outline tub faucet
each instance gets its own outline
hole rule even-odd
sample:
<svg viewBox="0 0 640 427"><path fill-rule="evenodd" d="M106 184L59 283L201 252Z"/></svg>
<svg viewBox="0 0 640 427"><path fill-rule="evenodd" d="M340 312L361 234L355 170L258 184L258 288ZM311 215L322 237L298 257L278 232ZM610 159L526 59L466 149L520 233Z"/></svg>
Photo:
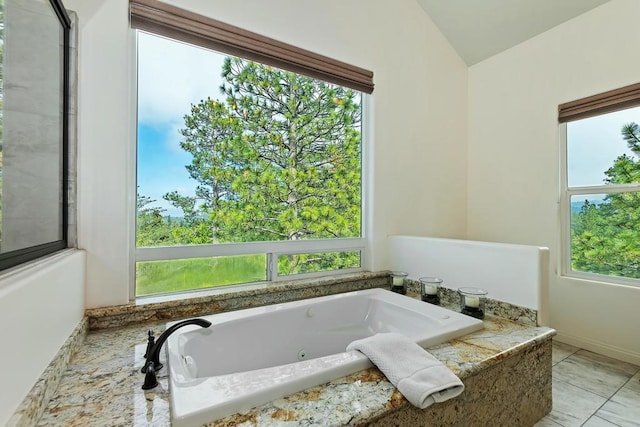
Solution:
<svg viewBox="0 0 640 427"><path fill-rule="evenodd" d="M145 354L146 361L141 371L141 372L146 374L144 383L142 389L147 390L153 388L158 385L156 374L163 366L159 361L161 347L170 335L178 329L184 326L191 325L197 325L207 329L212 323L202 318L196 318L194 319L189 319L176 323L164 331L160 336L156 342L154 339L153 332L149 330L148 337L148 345Z"/></svg>

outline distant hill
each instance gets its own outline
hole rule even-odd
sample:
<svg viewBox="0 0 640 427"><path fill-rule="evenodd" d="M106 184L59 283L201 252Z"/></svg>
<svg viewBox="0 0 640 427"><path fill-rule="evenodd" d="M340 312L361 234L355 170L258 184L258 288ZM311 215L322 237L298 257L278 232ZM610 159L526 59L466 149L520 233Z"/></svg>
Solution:
<svg viewBox="0 0 640 427"><path fill-rule="evenodd" d="M571 211L572 213L576 213L580 212L581 209L584 204L584 200L579 200L581 201L577 201L571 202ZM597 205L603 204L603 200L590 200L590 203Z"/></svg>

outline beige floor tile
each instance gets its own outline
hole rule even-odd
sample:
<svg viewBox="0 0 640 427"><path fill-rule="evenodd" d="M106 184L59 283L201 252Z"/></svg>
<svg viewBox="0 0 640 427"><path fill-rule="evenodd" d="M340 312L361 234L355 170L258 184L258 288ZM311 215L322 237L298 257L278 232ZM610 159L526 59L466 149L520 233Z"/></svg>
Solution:
<svg viewBox="0 0 640 427"><path fill-rule="evenodd" d="M638 373L621 388L595 415L614 424L623 427L640 426L640 373Z"/></svg>
<svg viewBox="0 0 640 427"><path fill-rule="evenodd" d="M534 427L557 427L561 426L561 425L555 422L550 416L551 415L548 415L544 417L544 418L534 425Z"/></svg>
<svg viewBox="0 0 640 427"><path fill-rule="evenodd" d="M553 409L547 417L549 420L566 427L580 426L591 417L592 414L605 403L606 398L600 396L570 384L554 379L552 387L553 389Z"/></svg>
<svg viewBox="0 0 640 427"><path fill-rule="evenodd" d="M585 423L581 426L584 427L618 427L617 425L603 419L595 415L594 415Z"/></svg>
<svg viewBox="0 0 640 427"><path fill-rule="evenodd" d="M563 360L579 350L579 348L571 345L559 342L553 340L552 355L552 362L554 365L559 362Z"/></svg>
<svg viewBox="0 0 640 427"><path fill-rule="evenodd" d="M639 369L637 366L593 353L585 350L580 350L553 366L553 376L554 380L559 380L606 398L610 397L634 375Z"/></svg>
<svg viewBox="0 0 640 427"><path fill-rule="evenodd" d="M625 372L630 377L634 375L640 371L640 366L595 353L585 350L581 349L575 353L570 357L578 357L586 359L593 361L599 364L610 368L619 370Z"/></svg>

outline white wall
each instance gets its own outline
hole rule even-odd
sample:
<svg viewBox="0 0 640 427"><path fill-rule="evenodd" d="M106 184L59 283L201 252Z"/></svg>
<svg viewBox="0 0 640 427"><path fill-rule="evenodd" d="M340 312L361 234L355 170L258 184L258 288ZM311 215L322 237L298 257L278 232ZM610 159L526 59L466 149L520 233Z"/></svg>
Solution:
<svg viewBox="0 0 640 427"><path fill-rule="evenodd" d="M640 311L636 308L640 300L640 288L616 286L558 277L558 264L560 237L558 206L559 182L559 148L557 110L559 104L640 81L640 56L632 54L640 43L636 17L640 15L640 3L636 0L614 0L606 4L502 53L471 67L469 71L468 138L469 149L467 237L472 239L546 246L550 248L550 325L558 330L560 340L640 364Z"/></svg>
<svg viewBox="0 0 640 427"><path fill-rule="evenodd" d="M0 277L0 335L3 341L2 351L0 351L0 425L4 425L40 376L73 330L82 319L84 314L84 278L85 255L83 251L71 249L5 273Z"/></svg>
<svg viewBox="0 0 640 427"><path fill-rule="evenodd" d="M545 311L548 306L548 248L533 246L451 239L409 236L389 236L388 241L392 269L407 272L410 278L414 280L427 276L443 278L443 286L453 290L462 287L477 287L488 291L488 297L494 299L533 309L538 312L538 323L547 325L548 319Z"/></svg>
<svg viewBox="0 0 640 427"><path fill-rule="evenodd" d="M130 274L130 232L133 222L130 204L135 204L135 190L132 186L132 146L135 134L132 127L135 111L131 106L134 93L131 89L134 62L131 53L132 45L128 28L128 0L100 1L64 0L66 8L78 14L78 191L78 246L87 251L87 279L86 306L91 307L123 304L129 301L128 285Z"/></svg>
<svg viewBox="0 0 640 427"><path fill-rule="evenodd" d="M372 243L368 269L386 268L386 235L407 234L464 237L466 212L466 92L467 68L415 1L357 0L329 0L318 2L291 0L200 1L194 0L173 0L175 5L374 71L375 90L370 103L373 123L368 132L369 177L367 197L369 205L368 234ZM65 0L66 7L77 12L80 21L79 156L79 245L87 251L87 307L127 303L131 263L128 249L135 200L133 183L133 145L132 72L133 60L129 49L131 33L128 29L128 0L91 1Z"/></svg>

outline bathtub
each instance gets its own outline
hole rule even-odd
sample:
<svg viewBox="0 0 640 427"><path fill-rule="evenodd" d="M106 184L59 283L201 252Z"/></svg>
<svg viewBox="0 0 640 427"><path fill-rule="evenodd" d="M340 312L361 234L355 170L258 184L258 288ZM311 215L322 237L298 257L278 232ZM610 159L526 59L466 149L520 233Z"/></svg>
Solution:
<svg viewBox="0 0 640 427"><path fill-rule="evenodd" d="M345 352L347 345L352 341L381 332L397 332L409 337L424 347L432 346L483 328L482 321L414 299L381 289L366 290L205 316L213 324L207 329L194 326L183 327L170 336L166 344L169 378L172 423L176 426L201 425L361 370L372 366L368 358L357 351Z"/></svg>

